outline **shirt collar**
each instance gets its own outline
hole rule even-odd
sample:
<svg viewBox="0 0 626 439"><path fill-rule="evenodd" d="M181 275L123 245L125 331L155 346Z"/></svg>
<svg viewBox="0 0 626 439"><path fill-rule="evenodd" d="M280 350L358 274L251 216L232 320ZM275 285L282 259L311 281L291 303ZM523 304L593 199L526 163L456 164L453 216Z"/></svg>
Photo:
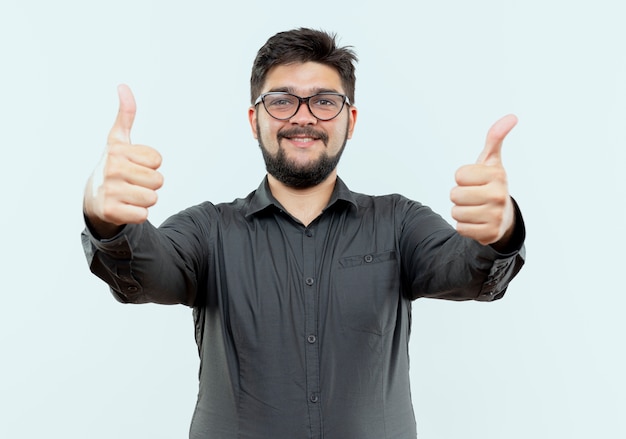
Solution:
<svg viewBox="0 0 626 439"><path fill-rule="evenodd" d="M261 183L255 192L252 193L249 204L245 212L246 217L256 214L272 206L282 210L284 209L279 202L275 199L270 190L267 175ZM327 209L339 201L343 201L351 203L356 207L358 207L354 193L350 191L344 182L338 177L329 202L325 210Z"/></svg>

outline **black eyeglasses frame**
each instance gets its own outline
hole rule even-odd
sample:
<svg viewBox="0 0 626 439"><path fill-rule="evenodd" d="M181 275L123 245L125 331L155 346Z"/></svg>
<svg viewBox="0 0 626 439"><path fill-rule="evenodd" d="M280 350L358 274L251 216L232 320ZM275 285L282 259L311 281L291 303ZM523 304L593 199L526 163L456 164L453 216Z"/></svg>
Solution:
<svg viewBox="0 0 626 439"><path fill-rule="evenodd" d="M309 111L315 118L321 121L329 121L334 119L340 115L346 105L351 106L350 100L347 95L335 92L319 92L307 97L301 97L289 92L283 92L276 91L272 92L267 92L260 95L256 100L254 104L255 108L259 103L263 103L264 108L271 117L277 120L285 121L290 119L297 114L302 104L306 103ZM310 99L320 95L329 95L338 96L343 98L342 104L336 115L330 118L320 118L313 112L310 106ZM268 109L265 103L265 98L272 95L289 95L299 100L298 105L293 113L289 117L279 118L273 115Z"/></svg>

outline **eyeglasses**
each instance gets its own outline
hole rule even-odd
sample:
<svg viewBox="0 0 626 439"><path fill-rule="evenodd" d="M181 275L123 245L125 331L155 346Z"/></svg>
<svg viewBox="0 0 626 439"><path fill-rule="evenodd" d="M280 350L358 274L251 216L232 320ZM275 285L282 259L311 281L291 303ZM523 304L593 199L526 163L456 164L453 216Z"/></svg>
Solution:
<svg viewBox="0 0 626 439"><path fill-rule="evenodd" d="M342 94L330 92L318 93L308 97L301 97L285 92L270 92L262 94L258 97L253 106L255 106L262 102L267 112L274 118L280 120L287 120L291 118L298 112L301 105L306 102L308 108L312 115L321 121L328 121L338 116L346 103L349 107L351 104L348 97Z"/></svg>

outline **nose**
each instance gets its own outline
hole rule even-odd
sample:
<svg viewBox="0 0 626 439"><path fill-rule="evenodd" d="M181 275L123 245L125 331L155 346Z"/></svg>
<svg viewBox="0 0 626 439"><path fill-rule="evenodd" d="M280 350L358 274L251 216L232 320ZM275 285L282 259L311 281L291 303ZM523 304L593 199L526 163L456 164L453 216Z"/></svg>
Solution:
<svg viewBox="0 0 626 439"><path fill-rule="evenodd" d="M297 112L289 119L290 123L302 126L309 125L315 125L317 122L317 118L313 115L309 109L307 102L301 102Z"/></svg>

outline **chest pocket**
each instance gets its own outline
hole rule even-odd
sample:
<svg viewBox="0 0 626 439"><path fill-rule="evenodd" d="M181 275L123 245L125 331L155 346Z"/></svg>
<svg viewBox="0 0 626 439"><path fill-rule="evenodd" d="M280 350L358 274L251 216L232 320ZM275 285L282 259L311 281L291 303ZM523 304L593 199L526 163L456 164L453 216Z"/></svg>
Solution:
<svg viewBox="0 0 626 439"><path fill-rule="evenodd" d="M336 278L336 293L343 328L382 335L394 327L400 298L400 274L395 251L390 251L346 257L339 260Z"/></svg>

